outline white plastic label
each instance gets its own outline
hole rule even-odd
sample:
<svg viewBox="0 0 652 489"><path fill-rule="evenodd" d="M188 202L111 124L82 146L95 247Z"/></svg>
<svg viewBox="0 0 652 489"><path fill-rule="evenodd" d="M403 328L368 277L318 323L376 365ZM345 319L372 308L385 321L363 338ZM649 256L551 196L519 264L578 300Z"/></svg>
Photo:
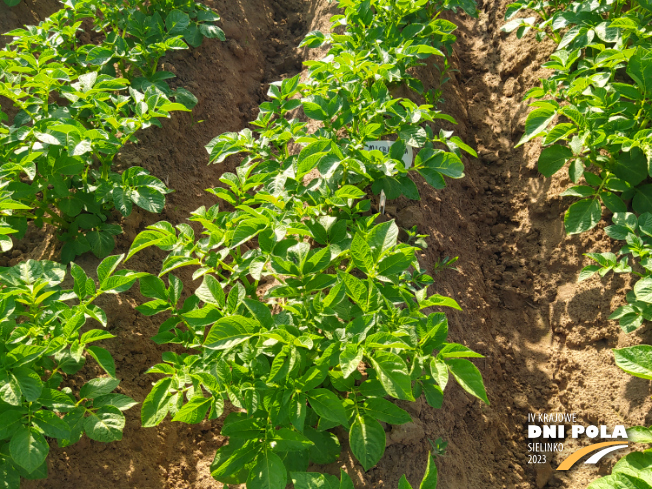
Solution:
<svg viewBox="0 0 652 489"><path fill-rule="evenodd" d="M378 150L385 154L388 154L393 141L371 141L366 143L365 148L366 151ZM402 159L404 163L406 168L410 168L412 166L413 156L413 150L412 146L406 145L406 149Z"/></svg>

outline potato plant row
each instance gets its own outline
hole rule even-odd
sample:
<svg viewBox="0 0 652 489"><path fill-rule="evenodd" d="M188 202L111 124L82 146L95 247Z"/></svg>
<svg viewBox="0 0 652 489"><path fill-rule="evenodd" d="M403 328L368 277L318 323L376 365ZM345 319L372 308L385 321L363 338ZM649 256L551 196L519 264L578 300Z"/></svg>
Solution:
<svg viewBox="0 0 652 489"><path fill-rule="evenodd" d="M626 294L627 304L616 309L608 319L617 320L624 332L630 333L652 318L652 162L652 15L652 3L647 0L605 0L570 2L562 0L551 2L538 1L513 3L507 7L505 31L516 31L519 38L534 29L538 41L548 36L558 47L543 67L553 70L553 75L527 93L526 99L536 99L525 123L525 132L518 145L541 137L544 148L538 161L539 171L548 178L566 167L572 185L560 195L576 198L565 213L564 224L568 234L587 232L601 222L604 208L608 209L612 222L604 231L612 239L626 242L618 253L586 253L596 263L583 268L578 279L583 281L597 272L601 278L610 272L632 274L635 278L633 289ZM615 465L612 475L591 483L590 488L634 487L651 488L649 477L644 474L652 468L652 452L630 454ZM652 379L652 345L640 345L614 350L616 364L626 372L641 378ZM652 430L637 426L629 432L630 441L652 444ZM532 17L517 17L518 12L529 12Z"/></svg>
<svg viewBox="0 0 652 489"><path fill-rule="evenodd" d="M105 258L114 248L114 236L121 233L121 227L110 220L114 209L124 216L130 215L133 204L150 212L162 212L168 190L163 182L140 167L132 167L121 173L111 171L115 158L126 142L135 141L137 130L161 125L160 119L175 111L190 111L196 103L195 97L183 88L171 89L166 80L175 77L172 73L157 70L159 59L171 50L180 50L199 45L204 37L224 39L223 32L214 24L220 17L203 5L190 0L144 2L136 0L113 2L102 0L66 0L62 9L39 24L7 33L14 38L0 54L0 95L14 103L13 118L0 112L0 246L4 252L12 247L12 235L20 240L31 221L38 227L51 223L64 243L61 254L62 261L67 264L78 255L91 251L99 258ZM98 42L84 43L88 36Z"/></svg>
<svg viewBox="0 0 652 489"><path fill-rule="evenodd" d="M426 0L340 0L341 14L331 17L332 33L310 32L302 46L329 48L324 59L306 62L308 73L303 82L299 75L272 84L251 129L219 135L206 147L215 165L236 154L242 160L234 173L223 173L220 186L209 190L221 200L211 208L199 207L189 218L200 228L160 221L136 236L126 259L153 245L167 252L159 274L139 278L141 295L152 299L136 308L145 315L164 315L154 342L175 346L148 373L160 375L141 407L142 426L156 426L167 417L190 424L221 417L227 402L239 409L225 417L221 432L229 441L217 451L210 470L214 478L226 484L246 484L248 489L282 489L292 480L298 488L353 487L346 473L339 479L305 472L310 465L337 462L341 452L339 433L348 437L350 450L366 471L381 460L387 443L383 424L398 425L412 421L410 414L391 400L413 402L422 396L432 407L442 408L444 390L452 377L470 394L489 404L480 372L468 358L482 357L463 345L447 342L448 323L444 313L431 311L432 307L459 307L455 300L427 292L433 282L420 261L425 237L411 230L404 241L397 223L381 219L367 192L419 200L419 190L410 175L420 175L430 185L441 190L448 179L464 177L461 151L475 152L449 131L433 132L431 121L453 119L435 108L442 92L426 92L413 71L433 55L442 61L442 78L446 75L445 53L451 50L455 25L439 16L444 7L455 6ZM182 302L183 280L177 276L181 267L191 267L193 280L202 280ZM392 95L392 90L404 83L427 101L423 104ZM422 489L436 486L436 468L431 456ZM403 160L407 147L420 148L413 162ZM368 148L382 140L391 142L388 152ZM400 488L410 487L404 478Z"/></svg>
<svg viewBox="0 0 652 489"><path fill-rule="evenodd" d="M12 120L0 111L0 246L3 252L11 248L13 239L22 238L29 221L38 226L47 223L56 226L65 242L61 258L66 262L89 249L102 258L113 249L113 235L120 232L119 226L107 222L114 207L126 216L134 204L156 213L164 207L165 185L141 168L128 168L122 175L109 171L114 157L138 129L160 124L159 119L176 110L190 110L196 101L185 89L172 90L165 81L173 75L157 71L158 59L171 49L183 49L200 44L203 37L224 37L214 22L220 17L193 1L110 2L66 0L64 8L40 24L8 33L15 38L0 54L0 94L15 104ZM61 448L77 442L84 433L93 440L104 442L120 440L125 422L122 412L138 403L115 390L119 383L111 353L94 343L114 337L104 330L83 328L88 318L105 328L108 316L94 302L101 294L126 292L142 274L116 269L124 257L112 256L102 260L97 270L97 282L73 263L69 271L74 283L72 291L62 287L67 266L54 262L29 260L13 267L0 269L0 487L18 489L21 479L39 479L47 477L48 438L56 439ZM83 369L87 357L92 357L108 376L91 379L79 389L72 389L66 379ZM92 34L100 42L83 45L81 34Z"/></svg>
<svg viewBox="0 0 652 489"><path fill-rule="evenodd" d="M137 404L132 398L114 391L118 385L114 360L108 351L93 343L115 337L103 329L81 329L90 317L105 328L108 319L104 311L93 303L102 294L115 294L129 289L141 274L116 269L123 257L111 256L102 261L97 270L99 285L78 266L72 263L73 290L66 290L61 285L67 274L65 265L53 262L28 260L14 267L0 269L0 487L8 489L19 489L21 479L41 479L47 477L48 437L57 440L60 448L76 443L85 433L90 439L102 442L120 441L125 423L123 411ZM85 366L87 353L109 376L91 379L80 388L73 390L67 385L66 378L75 374Z"/></svg>

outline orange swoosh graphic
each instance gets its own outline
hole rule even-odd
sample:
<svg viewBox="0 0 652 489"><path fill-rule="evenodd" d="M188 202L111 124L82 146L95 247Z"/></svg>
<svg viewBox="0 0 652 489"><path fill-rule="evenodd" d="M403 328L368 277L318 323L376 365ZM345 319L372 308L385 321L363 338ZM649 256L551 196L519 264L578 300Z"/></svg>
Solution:
<svg viewBox="0 0 652 489"><path fill-rule="evenodd" d="M621 445L627 443L626 441L618 441L614 442L606 442L590 445L578 450L565 459L559 466L556 470L567 470L571 468L577 461L585 455L598 449L614 445Z"/></svg>

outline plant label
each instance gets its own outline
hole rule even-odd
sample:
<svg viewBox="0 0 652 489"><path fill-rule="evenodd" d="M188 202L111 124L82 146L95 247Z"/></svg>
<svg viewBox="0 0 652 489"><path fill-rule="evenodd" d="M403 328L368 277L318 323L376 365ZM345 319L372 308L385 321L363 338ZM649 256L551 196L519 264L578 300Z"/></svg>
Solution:
<svg viewBox="0 0 652 489"><path fill-rule="evenodd" d="M388 154L393 141L371 141L365 144L365 151L379 150L385 154ZM413 149L410 145L406 145L406 149L402 158L406 168L410 168L412 166L413 156Z"/></svg>

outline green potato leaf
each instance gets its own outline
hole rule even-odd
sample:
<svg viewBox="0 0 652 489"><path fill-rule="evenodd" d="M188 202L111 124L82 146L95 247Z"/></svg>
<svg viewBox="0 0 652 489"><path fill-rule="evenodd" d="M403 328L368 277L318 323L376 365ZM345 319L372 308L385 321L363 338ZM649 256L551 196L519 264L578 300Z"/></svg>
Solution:
<svg viewBox="0 0 652 489"><path fill-rule="evenodd" d="M370 360L386 392L391 396L398 399L413 401L415 400L412 393L411 380L407 367L403 359L397 355L388 351L380 351L375 353Z"/></svg>
<svg viewBox="0 0 652 489"><path fill-rule="evenodd" d="M49 446L41 433L35 428L22 426L18 429L11 439L9 446L9 451L14 462L24 469L28 473L32 473L44 463L49 452Z"/></svg>
<svg viewBox="0 0 652 489"><path fill-rule="evenodd" d="M349 432L349 444L354 455L366 470L368 470L377 464L382 457L384 453L386 442L385 432L379 422L368 416L364 416L357 415Z"/></svg>
<svg viewBox="0 0 652 489"><path fill-rule="evenodd" d="M125 417L119 409L113 406L106 405L101 407L96 411L85 418L84 423L84 431L89 438L93 440L107 443L114 441L118 441L122 439L122 431L125 425Z"/></svg>
<svg viewBox="0 0 652 489"><path fill-rule="evenodd" d="M266 450L260 453L247 481L247 487L250 489L283 489L287 484L287 472L282 460L274 452Z"/></svg>
<svg viewBox="0 0 652 489"><path fill-rule="evenodd" d="M648 345L638 345L636 346L613 350L617 366L626 372L636 377L647 379L652 379L652 346Z"/></svg>
<svg viewBox="0 0 652 489"><path fill-rule="evenodd" d="M573 155L571 150L565 146L557 145L553 145L543 150L538 161L538 169L545 177L550 177L562 168Z"/></svg>
<svg viewBox="0 0 652 489"><path fill-rule="evenodd" d="M448 358L444 360L450 372L463 389L469 393L483 401L485 404L489 405L489 401L486 392L482 379L481 373L470 360L460 359Z"/></svg>
<svg viewBox="0 0 652 489"><path fill-rule="evenodd" d="M601 203L598 199L593 198L589 199L583 199L571 205L565 214L564 219L565 227L567 234L578 234L589 230L595 227L600 220L602 215Z"/></svg>

